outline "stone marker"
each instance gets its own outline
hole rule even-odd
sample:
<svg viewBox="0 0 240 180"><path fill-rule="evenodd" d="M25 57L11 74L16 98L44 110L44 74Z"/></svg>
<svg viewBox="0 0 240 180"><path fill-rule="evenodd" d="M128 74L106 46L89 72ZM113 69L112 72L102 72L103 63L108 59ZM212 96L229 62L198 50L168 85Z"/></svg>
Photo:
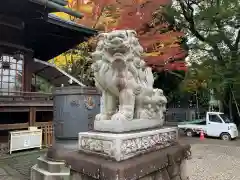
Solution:
<svg viewBox="0 0 240 180"><path fill-rule="evenodd" d="M139 43L134 30L118 30L107 33L103 33L99 35L99 39L96 50L92 55L94 62L92 66L94 73L97 88L102 92L101 112L95 117L94 126L94 131L79 133L79 151L65 153L53 147L48 154L50 159L63 160L70 168L69 180L92 180L96 179L105 180L187 180L186 167L186 160L189 155L190 149L189 145L182 145L178 144L178 137L177 128L173 128L163 127L165 107L167 102L162 90L153 88L153 84L154 80L151 68L145 66L145 62L141 57L144 50ZM43 176L47 179L59 179L61 175L54 172L54 175ZM42 180L43 178L37 179L36 166L34 168L34 178L32 173L32 180ZM62 175L63 179L67 177Z"/></svg>

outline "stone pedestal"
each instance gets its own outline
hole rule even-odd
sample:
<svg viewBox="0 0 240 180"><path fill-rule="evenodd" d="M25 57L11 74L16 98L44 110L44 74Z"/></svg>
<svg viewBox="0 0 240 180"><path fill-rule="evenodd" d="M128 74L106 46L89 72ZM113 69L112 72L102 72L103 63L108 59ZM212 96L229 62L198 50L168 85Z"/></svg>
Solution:
<svg viewBox="0 0 240 180"><path fill-rule="evenodd" d="M118 134L114 133L94 132L85 132L79 133L79 150L83 151L83 152L95 154L116 160L117 161L121 161L147 152L154 151L174 145L177 141L177 137L178 137L176 128L161 128L163 129L158 129L142 131L138 132L120 133Z"/></svg>
<svg viewBox="0 0 240 180"><path fill-rule="evenodd" d="M65 162L61 162L51 161L49 160L44 156L40 157L39 157L36 165L34 165L31 169L31 180L68 180L70 175L70 168L65 165Z"/></svg>
<svg viewBox="0 0 240 180"><path fill-rule="evenodd" d="M43 158L39 158L38 164L33 167L31 173L31 180L189 180L186 170L186 166L188 155L189 150L190 152L190 145L183 145L175 144L175 145L162 149L139 156L134 157L120 162L110 160L103 157L84 153L80 153L77 151L66 154L65 153L62 157L67 165L65 167L63 162L54 162L47 160Z"/></svg>
<svg viewBox="0 0 240 180"><path fill-rule="evenodd" d="M71 165L71 176L70 180L129 180L188 180L186 169L186 160L188 156L188 151L190 151L190 145L181 145L177 144L157 151L152 152L139 156L134 157L123 161L118 162L109 160L105 158L98 156L93 156L89 154L83 153L73 153L68 157L66 159L67 164Z"/></svg>
<svg viewBox="0 0 240 180"><path fill-rule="evenodd" d="M32 167L31 174L31 180L112 180L188 180L187 171L187 159L190 153L190 145L180 145L177 141L177 128L163 128L161 129L149 130L140 132L124 133L118 134L114 133L92 132L79 133L79 151L65 151L56 148L48 153L49 157L57 160L58 161L50 160L46 157L40 157L38 160L38 164Z"/></svg>

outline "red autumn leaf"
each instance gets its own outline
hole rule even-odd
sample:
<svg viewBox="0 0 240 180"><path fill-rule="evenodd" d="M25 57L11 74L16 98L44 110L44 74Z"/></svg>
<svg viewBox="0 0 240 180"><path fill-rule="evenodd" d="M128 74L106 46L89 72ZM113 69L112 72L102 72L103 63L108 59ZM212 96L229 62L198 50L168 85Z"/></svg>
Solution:
<svg viewBox="0 0 240 180"><path fill-rule="evenodd" d="M109 31L119 29L133 29L137 31L140 44L141 44L146 52L145 60L147 64L157 71L168 70L187 70L185 63L183 62L185 57L187 56L187 52L180 47L181 39L184 35L184 33L177 31L169 25L169 24L164 18L164 16L160 13L163 12L163 6L171 4L171 0L87 0L73 0L75 9L80 9L85 6L87 10L83 19L77 22L85 25L90 26L94 28L99 24L105 27L104 30ZM157 14L157 22L154 16L155 11L161 12ZM112 19L114 23L110 22ZM178 63L179 60L182 63ZM92 7L91 12L90 7Z"/></svg>

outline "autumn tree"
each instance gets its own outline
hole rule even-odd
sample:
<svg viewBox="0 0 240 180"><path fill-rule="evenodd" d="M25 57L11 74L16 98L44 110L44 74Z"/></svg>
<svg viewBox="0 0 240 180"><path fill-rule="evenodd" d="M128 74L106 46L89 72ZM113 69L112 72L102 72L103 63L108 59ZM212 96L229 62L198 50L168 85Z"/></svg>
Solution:
<svg viewBox="0 0 240 180"><path fill-rule="evenodd" d="M178 30L167 21L165 10L165 6L169 6L170 2L166 0L160 1L142 1L139 3L132 4L122 10L117 28L120 29L134 29L137 31L141 45L145 48L145 60L149 66L151 66L155 71L170 70L186 70L186 67L184 61L182 61L186 55L186 51L181 47L181 42L183 39L184 34Z"/></svg>
<svg viewBox="0 0 240 180"><path fill-rule="evenodd" d="M72 17L68 16L69 19L83 25L94 28L102 32L107 32L116 29L133 29L137 31L141 45L143 46L146 53L144 58L148 65L152 67L155 72L167 71L172 74L177 76L180 74L173 72L177 70L186 72L186 66L183 60L187 54L183 47L181 46L184 39L181 31L175 28L171 22L174 22L167 15L165 11L165 6L171 5L169 0L161 0L157 1L153 0L89 0L69 0L69 7L84 14L83 19L75 19ZM89 63L92 63L82 55L89 57L89 52L94 50L95 39L91 38L88 42L88 52L84 51L84 53L78 52L80 49L71 50L64 54L65 55L58 59L65 65L64 69L79 80L87 85L92 85L92 74ZM85 71L78 72L84 66ZM155 86L162 88L160 83ZM178 84L174 86L178 89ZM157 77L160 75L157 72ZM86 64L89 65L87 68ZM70 66L74 68L69 68ZM64 16L65 20L66 16Z"/></svg>
<svg viewBox="0 0 240 180"><path fill-rule="evenodd" d="M92 63L89 51L89 47L88 43L84 42L86 43L82 43L76 47L70 50L63 54L67 60L66 65L62 67L65 71L74 77L81 81L81 83L82 83L87 86L94 86L94 77L92 69L90 68Z"/></svg>
<svg viewBox="0 0 240 180"><path fill-rule="evenodd" d="M133 29L137 31L141 45L145 48L145 59L148 65L152 67L155 71L170 70L186 70L186 66L183 60L186 55L186 51L181 46L184 34L175 28L168 21L164 10L166 6L170 5L170 0L164 0L157 1L153 0L86 0L72 0L69 4L70 7L83 13L84 15L83 19L75 19L75 22L98 29L105 32L115 29Z"/></svg>

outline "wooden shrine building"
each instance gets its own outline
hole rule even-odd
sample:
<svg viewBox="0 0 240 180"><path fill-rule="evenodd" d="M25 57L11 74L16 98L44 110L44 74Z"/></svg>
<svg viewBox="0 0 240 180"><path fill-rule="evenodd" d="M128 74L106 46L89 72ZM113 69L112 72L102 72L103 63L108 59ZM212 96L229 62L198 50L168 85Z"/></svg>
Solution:
<svg viewBox="0 0 240 180"><path fill-rule="evenodd" d="M35 58L43 61L47 61L68 50L97 33L96 31L76 24L70 21L64 21L50 12L65 12L80 19L82 15L63 6L67 3L63 0L8 0L2 2L0 8L0 140L7 131L11 130L28 128L28 126L43 126L53 120L53 109L52 94L40 93L35 91L32 85L33 79L35 74L41 74L47 78L49 82L56 86L64 83L59 80L63 75L51 67L44 66L34 61Z"/></svg>

